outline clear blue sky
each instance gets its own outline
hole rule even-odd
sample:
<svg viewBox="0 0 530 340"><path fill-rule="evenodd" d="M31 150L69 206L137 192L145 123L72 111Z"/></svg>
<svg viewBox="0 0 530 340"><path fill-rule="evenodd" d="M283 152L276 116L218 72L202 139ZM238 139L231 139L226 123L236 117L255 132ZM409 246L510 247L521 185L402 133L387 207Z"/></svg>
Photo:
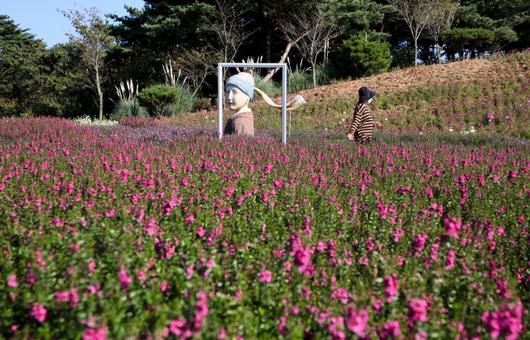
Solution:
<svg viewBox="0 0 530 340"><path fill-rule="evenodd" d="M73 32L73 29L69 21L59 11L74 9L81 10L84 8L97 7L103 14L112 13L122 15L126 15L125 5L137 8L142 8L144 4L144 0L0 0L0 14L7 15L22 29L27 29L30 33L34 34L36 38L41 39L50 47L58 43L67 42L68 38L64 35L68 32Z"/></svg>

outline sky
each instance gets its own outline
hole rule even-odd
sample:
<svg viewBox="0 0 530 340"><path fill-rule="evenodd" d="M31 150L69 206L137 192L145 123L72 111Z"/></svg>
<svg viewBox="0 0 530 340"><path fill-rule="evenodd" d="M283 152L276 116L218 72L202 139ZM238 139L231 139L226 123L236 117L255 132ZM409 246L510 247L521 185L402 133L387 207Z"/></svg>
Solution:
<svg viewBox="0 0 530 340"><path fill-rule="evenodd" d="M144 4L144 0L0 0L0 14L7 15L22 29L28 29L29 33L34 34L37 39L42 39L48 47L68 41L66 34L68 32L73 32L73 28L68 20L60 11L68 10L72 9L77 10L87 9L93 7L98 8L102 14L113 13L121 15L126 15L125 5L137 8L142 8Z"/></svg>

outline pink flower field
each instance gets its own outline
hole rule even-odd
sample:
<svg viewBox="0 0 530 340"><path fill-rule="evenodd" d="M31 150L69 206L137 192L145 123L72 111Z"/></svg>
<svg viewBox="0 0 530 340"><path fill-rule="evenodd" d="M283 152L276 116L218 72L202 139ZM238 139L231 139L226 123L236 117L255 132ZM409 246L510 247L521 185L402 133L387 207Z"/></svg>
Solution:
<svg viewBox="0 0 530 340"><path fill-rule="evenodd" d="M529 337L530 277L530 161L527 142L473 144L380 138L370 145L356 145L323 133L293 137L285 148L276 136L264 133L253 139L227 138L219 143L214 131L165 126L139 127L85 127L60 118L1 119L0 125L0 338L88 339L159 338L252 339L319 339L323 338L420 339L432 338L479 339L513 339Z"/></svg>

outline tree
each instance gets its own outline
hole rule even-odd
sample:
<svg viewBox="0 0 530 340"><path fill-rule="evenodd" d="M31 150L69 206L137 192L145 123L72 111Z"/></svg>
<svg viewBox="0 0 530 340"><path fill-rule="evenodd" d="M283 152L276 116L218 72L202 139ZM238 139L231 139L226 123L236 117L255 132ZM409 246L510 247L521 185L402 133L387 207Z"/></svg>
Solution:
<svg viewBox="0 0 530 340"><path fill-rule="evenodd" d="M309 29L308 33L302 38L296 44L302 56L311 64L312 70L313 86L316 87L316 69L317 63L321 54L326 55L327 50L329 50L330 42L339 35L339 31L332 17L319 6L317 5L313 11L306 13L300 15L300 20L305 21L305 24Z"/></svg>
<svg viewBox="0 0 530 340"><path fill-rule="evenodd" d="M0 111L0 115L11 115L23 112L30 113L39 109L40 104L44 101L44 95L43 90L47 84L47 79L42 61L45 56L46 52L45 44L40 40L35 39L33 35L28 33L27 30L19 28L8 16L0 15Z"/></svg>
<svg viewBox="0 0 530 340"><path fill-rule="evenodd" d="M211 13L211 20L214 24L213 29L217 38L215 39L218 43L221 56L223 62L228 62L233 61L239 49L254 32L247 29L252 19L243 17L243 15L247 11L230 1L224 0L215 0L216 7L216 11Z"/></svg>
<svg viewBox="0 0 530 340"><path fill-rule="evenodd" d="M348 75L355 76L367 76L387 71L391 63L391 57L390 44L386 42L369 39L368 34L359 33L342 42L342 45L339 49L339 65L344 72L348 72Z"/></svg>
<svg viewBox="0 0 530 340"><path fill-rule="evenodd" d="M402 16L408 27L412 36L414 51L414 65L417 65L418 51L418 40L431 18L432 10L436 3L436 0L389 0L389 3L395 7L398 13Z"/></svg>
<svg viewBox="0 0 530 340"><path fill-rule="evenodd" d="M312 28L311 26L312 22L305 16L298 13L292 13L292 14L278 19L280 30L287 44L278 62L283 63L286 61L293 46L297 45L300 40L304 38L310 33ZM269 81L280 68L270 69L267 75L263 79L264 82Z"/></svg>
<svg viewBox="0 0 530 340"><path fill-rule="evenodd" d="M427 24L426 29L428 36L434 41L437 55L437 63L441 63L441 47L439 43L439 39L442 32L448 29L450 29L454 20L456 12L459 6L458 2L451 0L440 0L435 7L433 7L430 19Z"/></svg>
<svg viewBox="0 0 530 340"><path fill-rule="evenodd" d="M110 34L110 28L106 21L102 18L97 8L93 7L92 8L83 10L82 12L77 10L63 11L63 13L71 22L77 34L69 34L70 43L81 51L81 60L83 68L86 70L87 80L87 85L96 92L99 115L99 120L103 119L103 95L102 84L105 79L105 72L108 65L105 62L105 58L114 41L113 37Z"/></svg>

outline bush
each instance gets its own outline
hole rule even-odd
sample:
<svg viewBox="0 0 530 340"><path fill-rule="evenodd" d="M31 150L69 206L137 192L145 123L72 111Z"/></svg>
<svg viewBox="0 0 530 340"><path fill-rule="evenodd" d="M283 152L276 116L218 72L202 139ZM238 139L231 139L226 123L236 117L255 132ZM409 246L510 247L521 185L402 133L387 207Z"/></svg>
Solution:
<svg viewBox="0 0 530 340"><path fill-rule="evenodd" d="M148 109L150 113L156 117L159 117L163 115L173 115L192 110L194 105L194 97L186 86L179 85L175 86L169 86L160 84L148 87L142 90L138 95L138 99L140 104Z"/></svg>
<svg viewBox="0 0 530 340"><path fill-rule="evenodd" d="M339 56L338 65L342 68L343 72L351 76L356 77L367 76L387 71L391 63L391 55L390 44L386 42L369 40L364 34L357 34L351 36L343 42L339 50Z"/></svg>
<svg viewBox="0 0 530 340"><path fill-rule="evenodd" d="M147 117L150 115L145 108L140 105L138 99L129 100L127 99L120 99L116 104L111 115L112 119L118 120L125 117Z"/></svg>
<svg viewBox="0 0 530 340"><path fill-rule="evenodd" d="M288 84L288 88L289 92L295 92L310 88L312 87L312 82L311 75L297 68L290 72L288 77L289 79Z"/></svg>
<svg viewBox="0 0 530 340"><path fill-rule="evenodd" d="M254 74L255 87L259 88L260 89L264 92L271 97L281 96L281 86L278 86L272 79L268 81L265 82L261 76L257 74Z"/></svg>

